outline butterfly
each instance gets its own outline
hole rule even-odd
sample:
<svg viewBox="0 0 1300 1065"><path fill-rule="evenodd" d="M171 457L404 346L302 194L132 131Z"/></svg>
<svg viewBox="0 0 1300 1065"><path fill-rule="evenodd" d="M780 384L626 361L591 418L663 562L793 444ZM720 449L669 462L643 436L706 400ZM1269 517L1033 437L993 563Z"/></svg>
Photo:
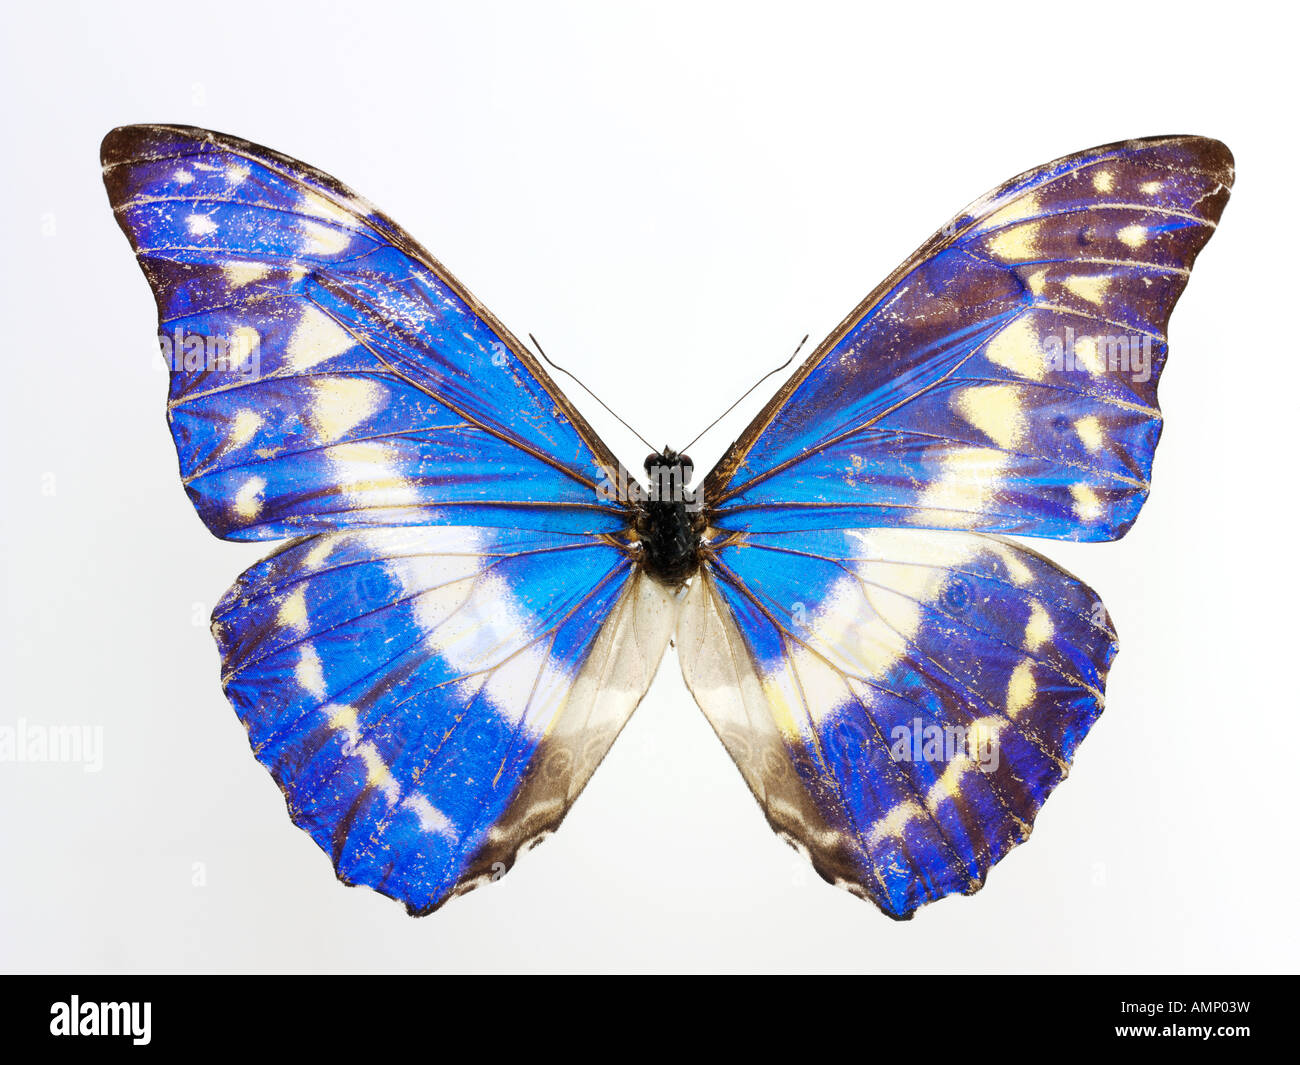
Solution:
<svg viewBox="0 0 1300 1065"><path fill-rule="evenodd" d="M208 530L227 540L287 541L241 576L212 614L224 690L297 823L328 854L341 881L372 887L420 916L501 873L558 825L646 692L671 639L687 684L772 826L826 878L902 920L933 899L979 890L993 865L1024 839L1102 709L1116 633L1095 592L1009 535L1099 542L1123 537L1145 501L1162 417L1155 401L1170 312L1229 198L1234 162L1223 143L1189 135L1127 141L1076 153L1015 177L959 213L865 298L784 383L696 488L691 459L668 448L646 458L647 484L624 468L527 348L401 227L325 172L236 137L184 126L139 125L112 130L101 149L111 206L155 295L171 381L167 411L185 489Z"/></svg>

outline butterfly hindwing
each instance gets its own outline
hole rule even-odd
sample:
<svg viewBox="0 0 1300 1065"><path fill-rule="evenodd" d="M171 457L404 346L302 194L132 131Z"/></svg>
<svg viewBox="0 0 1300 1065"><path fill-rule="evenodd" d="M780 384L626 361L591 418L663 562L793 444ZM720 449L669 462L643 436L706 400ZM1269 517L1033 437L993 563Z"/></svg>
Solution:
<svg viewBox="0 0 1300 1065"><path fill-rule="evenodd" d="M976 529L1065 539L1108 540L1124 535L1145 500L1161 420L1155 388L1165 359L1167 322L1197 254L1213 232L1233 184L1232 157L1224 145L1200 137L1171 137L1121 143L1078 153L1015 178L962 212L865 300L817 350L726 454L704 484L716 526L743 531L878 526Z"/></svg>
<svg viewBox="0 0 1300 1065"><path fill-rule="evenodd" d="M820 872L899 918L948 893L976 891L993 864L1027 836L1041 803L1066 773L1075 749L1102 710L1105 675L1114 653L1114 634L1095 594L1042 557L1001 539L960 532L866 529L751 535L720 547L683 607L678 643L684 677L778 832L805 849Z"/></svg>
<svg viewBox="0 0 1300 1065"><path fill-rule="evenodd" d="M283 790L291 816L330 856L341 880L372 886L421 913L509 867L520 848L555 828L646 690L670 635L674 608L664 588L634 571L621 552L597 538L486 527L448 526L345 531L299 540L248 570L216 609L213 627L223 659L223 687L248 731L251 747Z"/></svg>

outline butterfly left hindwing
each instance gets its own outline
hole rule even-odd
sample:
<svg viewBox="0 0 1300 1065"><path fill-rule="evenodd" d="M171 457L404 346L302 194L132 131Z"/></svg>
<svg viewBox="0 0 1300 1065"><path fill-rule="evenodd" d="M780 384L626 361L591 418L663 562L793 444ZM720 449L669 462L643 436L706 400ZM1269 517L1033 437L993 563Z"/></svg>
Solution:
<svg viewBox="0 0 1300 1065"><path fill-rule="evenodd" d="M618 549L589 537L467 526L419 527L329 533L296 542L246 572L216 608L213 627L223 659L223 688L248 732L253 751L280 784L292 819L330 855L341 880L372 886L421 914L510 866L520 848L555 828L645 692L669 638L674 611L665 590L634 570Z"/></svg>

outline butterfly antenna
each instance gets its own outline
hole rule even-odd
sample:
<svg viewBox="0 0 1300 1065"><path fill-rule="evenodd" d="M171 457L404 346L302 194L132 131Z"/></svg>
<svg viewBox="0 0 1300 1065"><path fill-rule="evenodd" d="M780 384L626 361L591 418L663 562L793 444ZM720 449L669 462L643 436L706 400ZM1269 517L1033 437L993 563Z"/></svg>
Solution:
<svg viewBox="0 0 1300 1065"><path fill-rule="evenodd" d="M548 357L533 334L529 333L529 338L541 356L552 368L565 374L571 378L601 406L651 450L657 454L659 449L650 443L621 417L616 413L579 378L575 374L556 363Z"/></svg>
<svg viewBox="0 0 1300 1065"><path fill-rule="evenodd" d="M684 447L681 451L686 452L704 435L724 418L765 381L772 376L787 368L799 353L808 339L807 333L789 358L782 364L760 378L749 389Z"/></svg>

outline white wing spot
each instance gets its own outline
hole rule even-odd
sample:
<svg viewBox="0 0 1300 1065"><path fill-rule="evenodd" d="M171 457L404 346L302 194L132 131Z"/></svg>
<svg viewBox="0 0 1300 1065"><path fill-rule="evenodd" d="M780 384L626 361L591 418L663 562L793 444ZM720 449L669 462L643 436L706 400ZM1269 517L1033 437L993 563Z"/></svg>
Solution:
<svg viewBox="0 0 1300 1065"><path fill-rule="evenodd" d="M204 236L209 235L217 230L217 225L210 217L200 214L192 214L186 217L186 222L189 233L194 236Z"/></svg>

